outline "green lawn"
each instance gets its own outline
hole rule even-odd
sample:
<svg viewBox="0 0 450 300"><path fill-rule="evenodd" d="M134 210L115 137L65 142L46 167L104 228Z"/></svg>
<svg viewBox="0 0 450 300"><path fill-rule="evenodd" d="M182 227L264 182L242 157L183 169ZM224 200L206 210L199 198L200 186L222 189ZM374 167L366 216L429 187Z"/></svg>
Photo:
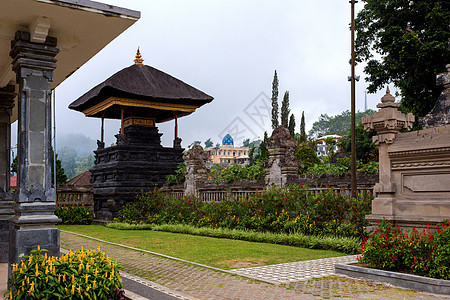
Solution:
<svg viewBox="0 0 450 300"><path fill-rule="evenodd" d="M118 230L99 225L61 225L57 228L90 236L104 240L134 247L159 253L207 265L224 269L230 269L243 267L258 266L315 259L341 256L348 255L339 252L326 250L315 250L289 246L263 243L250 242L237 240L223 239L174 233L146 230Z"/></svg>

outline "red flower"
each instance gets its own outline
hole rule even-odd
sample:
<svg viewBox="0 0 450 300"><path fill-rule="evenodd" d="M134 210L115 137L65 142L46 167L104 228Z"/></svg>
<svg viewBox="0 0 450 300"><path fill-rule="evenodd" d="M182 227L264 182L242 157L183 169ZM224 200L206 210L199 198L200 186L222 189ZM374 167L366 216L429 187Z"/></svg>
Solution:
<svg viewBox="0 0 450 300"><path fill-rule="evenodd" d="M190 204L190 200L189 201L188 199L187 204Z"/></svg>

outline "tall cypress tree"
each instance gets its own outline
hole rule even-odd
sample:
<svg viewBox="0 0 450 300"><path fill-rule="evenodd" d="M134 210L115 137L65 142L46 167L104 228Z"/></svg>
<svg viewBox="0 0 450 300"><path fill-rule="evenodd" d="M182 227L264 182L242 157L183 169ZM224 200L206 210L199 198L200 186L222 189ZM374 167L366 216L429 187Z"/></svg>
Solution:
<svg viewBox="0 0 450 300"><path fill-rule="evenodd" d="M286 91L283 98L281 109L281 125L285 127L286 128L288 128L289 116L290 112L289 103L289 91Z"/></svg>
<svg viewBox="0 0 450 300"><path fill-rule="evenodd" d="M305 128L305 123L304 110L302 113L300 129L300 143L303 143L307 141L306 133Z"/></svg>
<svg viewBox="0 0 450 300"><path fill-rule="evenodd" d="M294 136L295 132L295 119L294 114L291 114L289 121L289 123L288 128L291 135L292 136Z"/></svg>
<svg viewBox="0 0 450 300"><path fill-rule="evenodd" d="M273 129L277 128L279 124L278 115L279 114L278 109L278 86L279 84L277 75L277 71L275 69L274 76L274 77L272 85L272 99L271 97L272 103L272 129Z"/></svg>

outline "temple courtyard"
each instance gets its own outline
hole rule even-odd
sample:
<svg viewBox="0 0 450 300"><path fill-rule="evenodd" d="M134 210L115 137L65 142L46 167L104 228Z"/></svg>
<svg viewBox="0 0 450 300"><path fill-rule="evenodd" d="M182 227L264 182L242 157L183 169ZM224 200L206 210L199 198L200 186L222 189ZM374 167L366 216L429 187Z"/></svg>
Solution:
<svg viewBox="0 0 450 300"><path fill-rule="evenodd" d="M357 256L346 256L308 261L258 267L223 270L123 245L116 244L61 230L61 247L63 252L69 249L94 249L99 246L105 251L123 267L121 275L127 296L133 299L329 299L333 298L348 299L450 299L450 296L430 294L413 290L394 287L390 285L369 280L334 275L334 264L354 261ZM0 271L0 279L2 295L6 289L6 278L7 264L1 264Z"/></svg>

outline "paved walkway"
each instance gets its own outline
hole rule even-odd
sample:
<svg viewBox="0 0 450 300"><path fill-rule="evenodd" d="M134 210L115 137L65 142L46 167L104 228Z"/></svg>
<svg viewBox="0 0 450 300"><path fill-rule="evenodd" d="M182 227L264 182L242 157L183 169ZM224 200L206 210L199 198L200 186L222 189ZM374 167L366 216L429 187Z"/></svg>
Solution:
<svg viewBox="0 0 450 300"><path fill-rule="evenodd" d="M314 275L330 275L329 261L317 260L313 262L306 262L263 267L249 269L259 269L251 276L271 276L271 282L278 276L278 281L284 281L288 283L272 284L221 271L201 266L119 246L94 240L65 232L61 232L61 247L74 250L82 247L95 249L100 245L101 249L123 266L123 271L143 279L142 281L160 286L172 291L172 295L180 299L324 299L338 297L346 299L450 299L450 296L433 295L410 290L391 287L387 285L371 281L333 275L320 278L314 278L306 279L305 275L297 274L290 276L275 273L281 270L288 270L293 272L297 265L299 274L309 268ZM246 270L239 269L231 271L244 275ZM305 278L305 280L290 282L299 278ZM346 259L354 260L353 256ZM271 269L274 274L269 275ZM313 269L314 264L318 270Z"/></svg>
<svg viewBox="0 0 450 300"><path fill-rule="evenodd" d="M306 280L313 278L318 278L333 275L335 270L334 265L337 263L348 263L356 260L357 255L337 257L305 261L272 265L266 266L243 268L230 270L233 272L243 276L272 281L280 283L286 283Z"/></svg>

